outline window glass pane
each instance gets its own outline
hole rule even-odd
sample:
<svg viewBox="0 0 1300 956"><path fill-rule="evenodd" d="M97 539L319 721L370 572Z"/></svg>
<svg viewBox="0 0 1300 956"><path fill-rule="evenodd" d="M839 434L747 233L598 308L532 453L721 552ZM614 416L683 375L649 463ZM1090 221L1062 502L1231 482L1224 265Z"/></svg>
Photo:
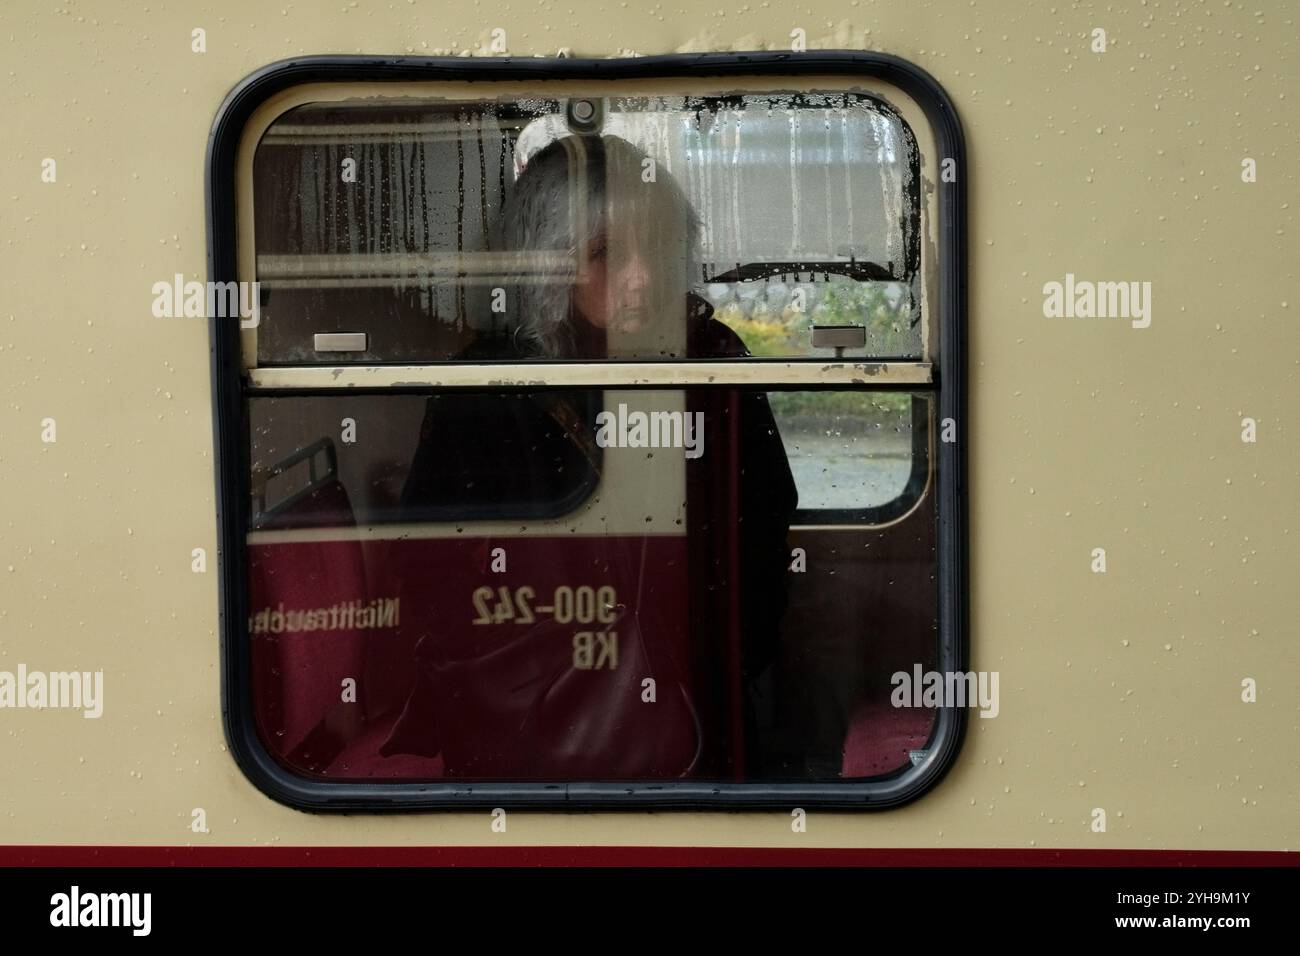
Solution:
<svg viewBox="0 0 1300 956"><path fill-rule="evenodd" d="M589 440L564 440L596 417L600 395L596 391L491 394L449 391L435 395L354 395L304 400L269 396L251 399L253 499L250 511L255 528L293 527L303 521L330 524L318 496L337 502L338 498L318 490L335 483L350 505L348 520L361 524L465 519L541 517L566 513L583 502L596 488L603 451ZM477 441L479 435L492 435L491 441Z"/></svg>
<svg viewBox="0 0 1300 956"><path fill-rule="evenodd" d="M935 711L891 707L892 673L932 667L938 655L934 496L891 525L820 524L802 520L806 487L837 508L836 490L803 481L810 452L800 424L833 421L869 471L874 445L896 450L899 441L880 417L900 404L891 392L783 392L703 387L685 390L628 389L261 397L249 398L254 526L248 532L253 711L269 752L298 773L338 780L699 780L762 781L856 779L901 772L928 740ZM863 484L854 480L853 507L861 507Z"/></svg>
<svg viewBox="0 0 1300 956"><path fill-rule="evenodd" d="M624 359L835 356L813 341L813 325L861 326L844 356L919 357L917 156L911 132L887 103L858 94L773 94L718 97L582 98L505 103L346 103L302 106L275 120L259 144L254 161L256 268L263 295L258 341L259 364L418 362L443 360ZM365 333L354 351L317 351L317 333Z"/></svg>
<svg viewBox="0 0 1300 956"><path fill-rule="evenodd" d="M911 483L918 481L917 466L925 467L924 442L918 450L913 421L925 429L925 403L909 394L829 391L771 392L768 399L783 438L798 490L801 511L873 512L900 501Z"/></svg>

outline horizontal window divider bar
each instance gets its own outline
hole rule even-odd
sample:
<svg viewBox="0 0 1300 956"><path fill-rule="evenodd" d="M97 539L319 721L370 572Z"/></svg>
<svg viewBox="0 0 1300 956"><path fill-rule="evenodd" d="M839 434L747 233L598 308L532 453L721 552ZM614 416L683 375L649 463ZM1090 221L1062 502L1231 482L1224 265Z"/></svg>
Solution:
<svg viewBox="0 0 1300 956"><path fill-rule="evenodd" d="M409 291L436 286L449 287L479 287L498 288L508 285L498 277L429 272L424 283L415 273L396 273L385 276L286 278L259 280L260 286L267 290L380 289L390 291ZM512 279L508 284L516 286L555 285L568 287L572 285L574 273L556 275L532 275Z"/></svg>
<svg viewBox="0 0 1300 956"><path fill-rule="evenodd" d="M453 119L441 122L346 123L277 123L272 125L263 136L258 146L338 144L352 145L361 142L366 142L405 145L417 140L455 140L466 135L467 128L464 122ZM495 116L493 126L483 127L479 132L487 136L499 136L510 130L519 131L526 125L524 117L514 121Z"/></svg>
<svg viewBox="0 0 1300 956"><path fill-rule="evenodd" d="M359 252L355 254L312 253L260 254L257 258L257 277L259 281L310 278L333 278L348 279L414 277L423 273L472 274L491 276L501 285L509 284L521 275L571 275L576 269L576 256L562 251L543 250L539 251L468 251L412 253ZM358 267L364 261L364 271Z"/></svg>
<svg viewBox="0 0 1300 956"><path fill-rule="evenodd" d="M930 389L935 383L932 363L915 361L859 362L801 360L786 362L762 360L756 361L631 362L402 365L296 366L259 367L247 370L249 386L257 390L279 390L504 387L667 387L712 385L767 386L832 386Z"/></svg>

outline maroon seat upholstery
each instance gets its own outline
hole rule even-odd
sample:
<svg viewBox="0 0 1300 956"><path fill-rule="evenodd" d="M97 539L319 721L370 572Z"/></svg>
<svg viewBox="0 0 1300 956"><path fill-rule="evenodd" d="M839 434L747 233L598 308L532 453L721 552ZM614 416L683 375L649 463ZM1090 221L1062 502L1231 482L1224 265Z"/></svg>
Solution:
<svg viewBox="0 0 1300 956"><path fill-rule="evenodd" d="M845 741L842 774L843 778L859 778L889 773L910 764L909 751L923 748L928 740L936 713L932 708L895 708L887 697L860 704L852 716Z"/></svg>

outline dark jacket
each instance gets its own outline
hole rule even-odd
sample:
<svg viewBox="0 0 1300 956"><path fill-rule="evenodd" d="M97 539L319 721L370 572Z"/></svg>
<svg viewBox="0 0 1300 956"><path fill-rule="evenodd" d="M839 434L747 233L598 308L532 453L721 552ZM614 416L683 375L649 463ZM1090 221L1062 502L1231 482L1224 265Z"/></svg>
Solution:
<svg viewBox="0 0 1300 956"><path fill-rule="evenodd" d="M383 752L441 754L449 777L538 779L700 776L751 777L759 770L749 685L776 660L790 558L786 535L798 500L793 479L765 393L746 389L701 387L688 390L688 410L704 412L706 454L687 461L689 622L685 629L660 607L637 607L621 627L626 686L608 676L601 684L569 672L567 635L540 623L528 634L491 644L469 645L433 626L418 634L411 696ZM560 516L585 500L598 482L602 455L594 441L594 417L602 406L600 389L509 393L445 392L430 398L403 499L405 521L436 521ZM690 358L723 359L749 355L736 333L713 318L707 302L692 296L688 308ZM642 673L664 674L657 709L648 710L637 692ZM656 567L642 566L626 573L654 577ZM448 597L426 589L419 601ZM473 645L481 656L465 658ZM635 559L612 554L610 561Z"/></svg>

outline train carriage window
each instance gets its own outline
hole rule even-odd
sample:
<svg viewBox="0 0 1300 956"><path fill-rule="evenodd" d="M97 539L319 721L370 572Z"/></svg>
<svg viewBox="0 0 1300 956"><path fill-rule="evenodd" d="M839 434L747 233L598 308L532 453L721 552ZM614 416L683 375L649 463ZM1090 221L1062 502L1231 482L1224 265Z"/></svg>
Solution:
<svg viewBox="0 0 1300 956"><path fill-rule="evenodd" d="M958 707L897 707L893 674L959 669L964 661L961 458L950 433L961 428L961 191L937 189L939 160L962 154L951 106L925 75L869 54L838 54L818 70L755 54L711 76L699 58L668 61L662 76L620 76L618 63L548 62L554 75L501 62L327 58L252 79L214 129L210 188L213 279L258 282L260 317L252 329L214 322L228 732L237 758L263 789L296 806L324 809L490 806L885 807L908 801L936 780L953 757L964 717Z"/></svg>

